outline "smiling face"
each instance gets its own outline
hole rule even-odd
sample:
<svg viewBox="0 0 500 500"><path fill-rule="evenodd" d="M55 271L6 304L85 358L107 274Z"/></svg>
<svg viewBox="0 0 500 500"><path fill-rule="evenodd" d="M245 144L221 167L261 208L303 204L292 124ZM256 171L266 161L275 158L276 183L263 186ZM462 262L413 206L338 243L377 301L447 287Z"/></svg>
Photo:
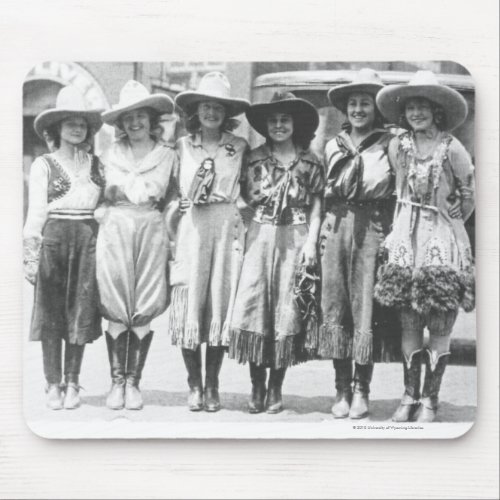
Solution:
<svg viewBox="0 0 500 500"><path fill-rule="evenodd" d="M291 114L285 113L273 113L268 116L267 121L267 125L268 135L271 140L276 143L283 143L289 140L292 140L292 137L294 130L293 118Z"/></svg>
<svg viewBox="0 0 500 500"><path fill-rule="evenodd" d="M366 131L372 129L374 125L376 110L374 98L371 94L365 93L354 93L349 95L347 102L347 107L346 111L348 120L354 129Z"/></svg>
<svg viewBox="0 0 500 500"><path fill-rule="evenodd" d="M121 125L129 140L133 142L139 142L149 138L151 131L151 119L148 110L144 108L140 108L125 113L120 117Z"/></svg>
<svg viewBox="0 0 500 500"><path fill-rule="evenodd" d="M87 136L88 130L88 124L86 120L82 117L75 116L75 117L68 118L62 121L60 125L60 138L61 142L65 142L71 145L75 146L84 142Z"/></svg>
<svg viewBox="0 0 500 500"><path fill-rule="evenodd" d="M406 119L411 128L416 132L430 130L434 125L434 117L432 109L432 103L426 98L419 97L417 98L411 98L406 101L404 110Z"/></svg>
<svg viewBox="0 0 500 500"><path fill-rule="evenodd" d="M226 110L223 104L213 101L206 101L198 104L197 112L202 129L203 128L212 130L221 128L224 122L226 115Z"/></svg>

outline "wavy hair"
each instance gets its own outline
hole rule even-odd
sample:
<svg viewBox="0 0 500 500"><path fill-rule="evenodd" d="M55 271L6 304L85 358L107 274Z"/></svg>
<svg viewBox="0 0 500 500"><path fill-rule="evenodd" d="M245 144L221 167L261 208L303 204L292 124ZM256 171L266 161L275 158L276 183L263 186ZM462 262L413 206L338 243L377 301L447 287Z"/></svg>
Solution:
<svg viewBox="0 0 500 500"><path fill-rule="evenodd" d="M447 116L445 111L443 107L439 104L427 98L419 97L422 99L424 99L430 103L430 106L433 117L433 120L438 130L442 131L447 129L448 123ZM406 118L405 113L406 104L411 97L402 103L400 107L400 114L399 121L398 125L407 130L410 130L411 128Z"/></svg>

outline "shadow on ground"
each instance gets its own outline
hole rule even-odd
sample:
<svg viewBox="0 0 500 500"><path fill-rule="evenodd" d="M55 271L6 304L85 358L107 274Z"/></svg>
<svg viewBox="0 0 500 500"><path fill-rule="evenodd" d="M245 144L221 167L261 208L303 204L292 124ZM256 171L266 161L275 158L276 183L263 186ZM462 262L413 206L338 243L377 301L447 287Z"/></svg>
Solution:
<svg viewBox="0 0 500 500"><path fill-rule="evenodd" d="M303 397L291 394L284 394L283 398L286 412L288 414L305 415L319 413L321 418L329 417L333 398L324 396ZM157 390L144 390L143 394L145 406L182 407L186 406L187 392L172 392ZM436 422L471 422L475 421L476 407L465 405L457 405L446 402L441 402ZM380 399L370 401L370 421L388 421L399 404L399 399ZM241 413L247 413L248 394L221 392L222 410ZM83 404L98 407L105 407L106 394L96 396L83 396Z"/></svg>

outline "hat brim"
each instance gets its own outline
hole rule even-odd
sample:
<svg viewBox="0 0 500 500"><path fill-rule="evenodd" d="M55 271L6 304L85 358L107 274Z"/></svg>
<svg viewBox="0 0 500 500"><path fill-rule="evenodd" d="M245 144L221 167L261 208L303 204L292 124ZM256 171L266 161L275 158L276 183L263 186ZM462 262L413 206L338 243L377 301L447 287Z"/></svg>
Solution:
<svg viewBox="0 0 500 500"><path fill-rule="evenodd" d="M341 85L331 88L328 92L328 98L332 105L344 113L346 113L347 107L347 100L349 96L354 93L367 93L375 97L384 86L384 85L373 83L358 83L360 84L351 83Z"/></svg>
<svg viewBox="0 0 500 500"><path fill-rule="evenodd" d="M267 118L272 113L286 113L292 115L294 122L294 130L298 130L301 135L312 138L319 124L319 116L315 107L304 99L297 98L295 99L287 99L280 101L252 105L246 112L247 119L251 126L260 134L265 137L268 137Z"/></svg>
<svg viewBox="0 0 500 500"><path fill-rule="evenodd" d="M86 120L93 133L96 133L101 127L103 123L101 116L102 110L87 110L89 111L62 109L50 109L45 111L44 111L37 116L34 122L34 127L35 131L40 138L45 139L43 132L52 125L68 118L75 117L81 117Z"/></svg>
<svg viewBox="0 0 500 500"><path fill-rule="evenodd" d="M226 117L230 118L241 114L249 108L250 104L247 100L238 98L224 98L208 94L205 94L194 91L185 91L178 94L175 98L175 104L179 106L184 112L188 113L191 107L205 101L214 101L223 105L226 109Z"/></svg>
<svg viewBox="0 0 500 500"><path fill-rule="evenodd" d="M425 98L443 107L446 114L446 130L452 130L462 124L466 119L468 110L467 103L462 95L455 90L446 86L445 85L390 85L381 90L377 97L377 105L381 113L391 122L397 124L403 111L404 104L409 98L418 97Z"/></svg>
<svg viewBox="0 0 500 500"><path fill-rule="evenodd" d="M112 109L102 113L102 119L106 124L113 125L123 113L142 108L152 108L160 114L169 114L173 113L174 107L174 102L170 97L164 94L155 94L148 97L127 105L117 106Z"/></svg>

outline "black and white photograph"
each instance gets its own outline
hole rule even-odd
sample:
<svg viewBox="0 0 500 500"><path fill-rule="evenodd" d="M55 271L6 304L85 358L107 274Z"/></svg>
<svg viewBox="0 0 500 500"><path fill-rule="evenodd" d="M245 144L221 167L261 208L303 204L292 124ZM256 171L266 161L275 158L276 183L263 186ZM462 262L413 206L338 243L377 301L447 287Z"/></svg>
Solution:
<svg viewBox="0 0 500 500"><path fill-rule="evenodd" d="M32 65L22 87L23 221L23 398L25 422L34 433L44 438L315 438L448 439L464 435L475 423L477 410L475 236L476 221L475 124L476 87L468 69L457 60L406 60L372 61L212 61L104 62L48 60Z"/></svg>

